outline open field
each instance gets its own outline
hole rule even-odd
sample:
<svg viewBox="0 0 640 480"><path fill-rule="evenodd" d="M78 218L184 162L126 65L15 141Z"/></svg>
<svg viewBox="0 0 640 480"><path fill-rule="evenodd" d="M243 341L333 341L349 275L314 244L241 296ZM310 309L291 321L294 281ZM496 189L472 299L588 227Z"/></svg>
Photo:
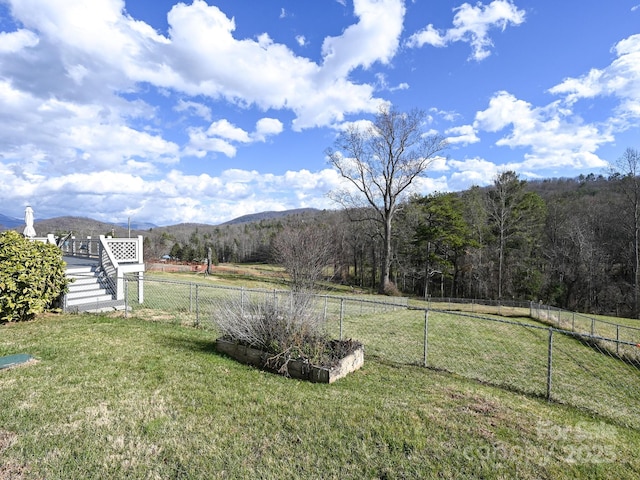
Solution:
<svg viewBox="0 0 640 480"><path fill-rule="evenodd" d="M640 430L614 419L469 380L456 375L385 360L382 351L371 351L363 369L330 386L290 380L235 363L213 351L214 331L120 317L86 315L42 317L33 322L0 326L0 355L25 351L37 357L37 363L0 372L0 478L491 478L637 478L640 473Z"/></svg>

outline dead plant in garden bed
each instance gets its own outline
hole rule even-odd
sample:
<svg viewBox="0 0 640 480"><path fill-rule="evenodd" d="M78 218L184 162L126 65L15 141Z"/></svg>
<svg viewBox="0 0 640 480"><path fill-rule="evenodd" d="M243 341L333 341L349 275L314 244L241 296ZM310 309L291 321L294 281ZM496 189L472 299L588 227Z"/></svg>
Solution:
<svg viewBox="0 0 640 480"><path fill-rule="evenodd" d="M331 368L342 358L362 345L354 340L333 340L327 334L321 309L316 307L313 296L308 294L296 293L283 297L269 296L260 300L239 298L227 300L217 304L214 315L214 321L220 330L223 339L260 350L269 354L265 367L287 374L287 366L291 360L300 360L311 365Z"/></svg>

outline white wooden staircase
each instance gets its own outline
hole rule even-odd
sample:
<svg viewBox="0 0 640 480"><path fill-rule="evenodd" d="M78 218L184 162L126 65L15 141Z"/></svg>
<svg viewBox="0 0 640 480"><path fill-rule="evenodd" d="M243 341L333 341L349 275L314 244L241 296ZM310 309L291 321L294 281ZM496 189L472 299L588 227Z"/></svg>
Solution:
<svg viewBox="0 0 640 480"><path fill-rule="evenodd" d="M84 265L82 266L68 266L66 270L67 277L72 280L69 286L68 293L66 294L64 310L71 312L105 312L117 310L123 310L125 307L125 301L115 299L115 295L111 293L109 285L104 281L100 271L100 267L96 265Z"/></svg>

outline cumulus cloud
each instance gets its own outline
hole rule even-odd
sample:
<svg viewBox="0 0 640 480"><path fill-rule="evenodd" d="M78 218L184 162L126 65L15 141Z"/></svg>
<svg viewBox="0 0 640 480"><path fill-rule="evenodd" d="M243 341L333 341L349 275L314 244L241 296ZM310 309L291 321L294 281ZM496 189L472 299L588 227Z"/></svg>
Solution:
<svg viewBox="0 0 640 480"><path fill-rule="evenodd" d="M325 125L341 120L346 113L374 111L377 100L373 98L371 86L355 84L346 77L354 68L370 66L374 61L387 62L397 48L404 12L401 0L357 0L354 4L354 12L360 21L349 27L338 37L327 37L323 44L323 65L318 64L306 58L297 56L286 46L275 42L265 33L254 39L235 39L235 23L216 7L207 5L203 0L197 0L191 5L179 4L173 7L168 16L171 44L166 51L178 77L170 86L193 95L201 94L216 98L220 97L243 106L256 105L263 109L289 109L295 112L294 129L301 129Z"/></svg>
<svg viewBox="0 0 640 480"><path fill-rule="evenodd" d="M265 142L268 137L280 134L283 130L283 124L278 119L272 118L264 118L257 120L254 132L249 132L232 124L228 120L223 119L212 122L206 130L199 127L193 127L188 130L189 134L189 142L184 151L184 155L195 156L199 158L205 157L210 152L215 152L222 153L228 157L232 158L237 154L237 144L249 144L255 142Z"/></svg>
<svg viewBox="0 0 640 480"><path fill-rule="evenodd" d="M618 99L619 104L611 121L619 130L627 128L640 117L640 34L635 34L617 43L612 50L616 57L612 63L603 69L592 69L586 74L580 77L567 78L562 82L548 90L553 94L561 96L568 105L572 105L581 100L599 97L613 97Z"/></svg>
<svg viewBox="0 0 640 480"><path fill-rule="evenodd" d="M49 89L63 90L57 96L78 95L77 86L81 83L87 89L101 87L104 95L137 89L141 81L158 88L168 88L191 96L202 95L216 100L221 98L245 108L254 105L262 109L285 109L295 112L294 128L298 130L342 121L345 114L374 111L380 100L375 98L370 85L356 83L347 77L354 68L367 68L376 62L387 63L397 51L405 9L401 0L355 0L354 9L358 22L350 26L339 36L325 38L322 65L294 54L286 45L274 42L265 32L252 39L235 37L235 20L226 16L218 7L196 0L192 4L178 3L168 13L168 36L161 35L145 23L134 19L124 11L124 3L119 0L97 0L89 5L78 1L70 5L60 0L11 0L12 12L26 28L19 34L14 32L15 41L2 43L6 49L29 45L34 51L31 59L22 58L23 68L45 71L47 64L57 66L33 88L43 93L45 82ZM113 90L104 94L105 84Z"/></svg>
<svg viewBox="0 0 640 480"><path fill-rule="evenodd" d="M247 132L233 125L225 119L216 121L211 124L206 132L208 136L212 136L219 137L224 139L241 143L246 143L250 142L250 137Z"/></svg>
<svg viewBox="0 0 640 480"><path fill-rule="evenodd" d="M106 170L83 173L73 173L45 178L40 177L22 178L0 164L0 174L3 178L0 188L0 196L11 194L17 205L32 204L38 219L59 215L57 203L83 202L83 213L98 220L113 221L131 216L123 212L135 212L136 218L150 220L159 225L176 223L176 218L183 222L199 222L215 224L246 214L267 210L281 210L303 207L310 207L323 209L335 207L326 196L327 192L341 184L342 180L332 168L314 172L304 169L297 171L288 171L281 175L259 172L252 170L229 169L216 176L205 173L193 175L174 169L157 178L145 178L133 172L115 172ZM56 198L56 203L50 202L50 198Z"/></svg>
<svg viewBox="0 0 640 480"><path fill-rule="evenodd" d="M498 172L506 167L500 167L494 163L482 158L475 157L463 160L449 160L448 165L453 171L450 177L450 187L463 189L473 185L483 186L489 184Z"/></svg>
<svg viewBox="0 0 640 480"><path fill-rule="evenodd" d="M463 41L470 44L472 48L471 60L481 61L491 55L491 48L493 44L488 32L492 29L498 28L504 31L509 25L516 26L522 24L525 20L525 11L518 9L510 0L493 0L488 6L481 3L474 5L466 3L454 9L455 13L453 21L453 27L443 31L436 28L431 24L410 36L406 43L408 47L419 48L426 44L436 47L444 47L450 43Z"/></svg>
<svg viewBox="0 0 640 480"><path fill-rule="evenodd" d="M395 54L398 48L405 10L403 2L395 0L354 0L354 14L359 17L359 23L350 26L339 36L325 38L322 47L325 68L332 73L341 77L345 76L353 69L360 66L366 68L370 67L374 62L388 63ZM374 45L370 41L374 36L376 40Z"/></svg>
<svg viewBox="0 0 640 480"><path fill-rule="evenodd" d="M477 112L474 124L476 129L492 132L500 132L509 128L510 132L496 142L496 146L506 146L512 148L526 148L529 152L524 155L525 162L520 166L525 169L543 170L556 167L569 166L576 168L601 168L608 164L594 153L600 146L614 140L609 130L602 131L595 126L583 123L557 101L542 107L535 107L507 92L503 91L497 93L490 101L487 110Z"/></svg>
<svg viewBox="0 0 640 480"><path fill-rule="evenodd" d="M475 128L471 125L464 125L450 128L445 131L446 139L449 144L460 144L465 145L479 142L480 140L476 133Z"/></svg>
<svg viewBox="0 0 640 480"><path fill-rule="evenodd" d="M255 141L266 141L267 137L280 134L283 130L283 125L281 121L277 119L273 118L261 118L256 124L256 129L252 136Z"/></svg>

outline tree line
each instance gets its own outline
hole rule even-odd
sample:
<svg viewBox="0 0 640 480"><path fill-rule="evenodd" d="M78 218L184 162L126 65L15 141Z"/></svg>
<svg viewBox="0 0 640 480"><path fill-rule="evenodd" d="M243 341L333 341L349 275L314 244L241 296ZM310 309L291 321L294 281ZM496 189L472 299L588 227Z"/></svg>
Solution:
<svg viewBox="0 0 640 480"><path fill-rule="evenodd" d="M473 187L465 191L411 197L401 203L393 223L389 275L392 287L403 294L425 297L450 297L542 301L559 307L577 311L637 316L638 228L640 189L637 176L618 170L606 176L592 174L571 179L523 180L513 171L501 172L489 187ZM145 236L147 255L166 253L184 261L205 261L208 249L212 249L214 262L232 262L243 263L300 261L301 265L287 267L303 282L313 276L363 289L377 290L383 270L381 264L385 248L384 231L371 208L361 208L302 213L283 218L229 226L199 227L179 240L168 232ZM639 155L631 149L626 155Z"/></svg>

